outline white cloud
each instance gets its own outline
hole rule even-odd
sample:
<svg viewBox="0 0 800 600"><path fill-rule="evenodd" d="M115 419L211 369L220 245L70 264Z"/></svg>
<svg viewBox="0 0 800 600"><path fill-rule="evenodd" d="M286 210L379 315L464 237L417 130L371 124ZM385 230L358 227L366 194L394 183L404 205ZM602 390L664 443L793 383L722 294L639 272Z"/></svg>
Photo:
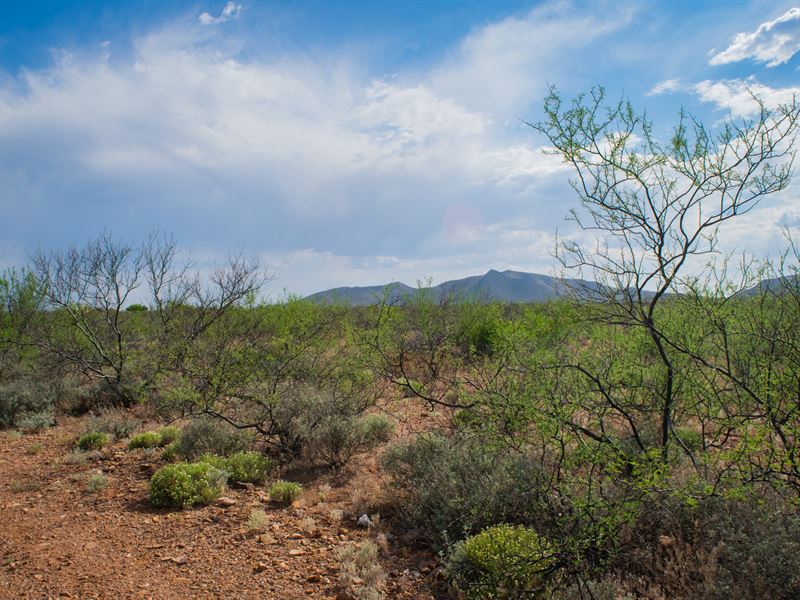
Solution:
<svg viewBox="0 0 800 600"><path fill-rule="evenodd" d="M717 81L707 80L696 83L691 88L702 102L714 103L718 109L729 111L734 117L746 117L757 113L759 109L758 103L754 100L754 96L764 102L766 106L771 107L781 104L791 103L795 97L800 94L800 87L774 88L760 83L753 78L746 79L718 80Z"/></svg>
<svg viewBox="0 0 800 600"><path fill-rule="evenodd" d="M655 85L645 95L652 96L676 92L682 90L684 86L679 78L669 79L660 82Z"/></svg>
<svg viewBox="0 0 800 600"><path fill-rule="evenodd" d="M520 125L515 130L470 105L469 99L437 88L435 73L423 74L414 81L375 79L347 58L309 56L248 59L220 50L220 44L206 33L173 27L133 40L134 56L108 58L105 46L94 58L65 54L47 69L23 72L17 81L0 83L0 205L8 226L0 237L62 245L88 237L107 225L131 239L157 225L191 245L213 241L219 251L243 246L258 251L314 247L343 256L406 256L410 260L468 252L479 240L462 227L448 238L442 224L461 204L480 215L478 225L532 209L538 200L519 200L565 167L525 141L537 139ZM549 206L538 220L541 227L552 227L567 211Z"/></svg>
<svg viewBox="0 0 800 600"><path fill-rule="evenodd" d="M198 18L199 23L206 26L220 24L228 21L239 16L243 7L241 5L237 4L232 1L228 1L222 10L219 16L214 17L206 11L200 14Z"/></svg>
<svg viewBox="0 0 800 600"><path fill-rule="evenodd" d="M749 58L760 63L765 63L769 67L774 67L787 62L800 50L800 8L794 7L776 19L762 23L754 32L744 32L736 34L726 49L713 55L709 61L710 65L721 65L741 61Z"/></svg>
<svg viewBox="0 0 800 600"><path fill-rule="evenodd" d="M487 112L509 116L526 109L532 99L541 97L546 90L547 81L563 80L563 72L569 63L570 55L629 24L634 11L628 8L594 11L579 9L571 2L546 3L520 16L512 16L473 31L462 40L432 74L431 85L439 93L464 99L468 107Z"/></svg>

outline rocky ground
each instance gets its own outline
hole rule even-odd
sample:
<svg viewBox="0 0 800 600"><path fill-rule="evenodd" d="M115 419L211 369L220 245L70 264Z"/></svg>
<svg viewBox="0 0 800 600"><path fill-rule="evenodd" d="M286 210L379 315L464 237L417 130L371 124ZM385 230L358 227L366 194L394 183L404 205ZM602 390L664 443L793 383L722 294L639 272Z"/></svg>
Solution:
<svg viewBox="0 0 800 600"><path fill-rule="evenodd" d="M436 564L431 555L396 543L386 527L362 528L355 523L359 512L368 504L364 499L377 485L368 460L362 470L346 476L318 475L305 481L304 495L289 508L270 505L262 488L255 486L227 490L226 499L206 507L181 511L155 510L147 502L149 477L162 464L156 452L128 451L123 441L109 446L96 459L78 463L71 452L82 425L79 419L63 418L56 427L37 434L21 436L6 431L0 435L0 598L150 598L154 599L227 598L291 599L296 598L349 598L340 586L337 548L371 538L382 546L381 565L386 573L385 598L434 598L432 583ZM247 522L255 509L263 509L269 518L261 530L252 530ZM98 472L106 475L105 489L93 492L86 489L91 477Z"/></svg>

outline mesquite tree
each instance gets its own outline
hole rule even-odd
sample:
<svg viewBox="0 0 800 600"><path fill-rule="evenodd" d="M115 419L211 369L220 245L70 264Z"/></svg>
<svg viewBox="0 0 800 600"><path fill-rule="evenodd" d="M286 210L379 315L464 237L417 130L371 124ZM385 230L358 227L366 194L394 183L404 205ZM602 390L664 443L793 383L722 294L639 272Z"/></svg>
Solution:
<svg viewBox="0 0 800 600"><path fill-rule="evenodd" d="M658 415L662 456L666 460L670 439L678 439L673 428L673 416L678 395L681 352L672 345L660 308L669 295L681 292L687 281L686 272L698 259L717 252L718 228L752 210L763 198L785 189L791 177L800 106L796 101L773 108L753 97L755 112L753 118L728 120L711 130L683 111L669 139L661 142L644 114L637 113L628 101L607 104L604 89L596 88L565 105L555 88L551 90L544 104L546 118L530 126L546 136L555 152L574 168L575 178L571 183L580 200L580 207L570 214L581 230L595 238L588 245L571 239L560 243L557 254L565 273L580 281L593 280L593 285L575 284L572 291L582 298L595 301L595 317L614 326L645 331L660 369L658 380L645 382L651 396L651 410ZM602 372L592 372L575 363L620 419L628 423L638 442L635 420L627 406L627 387L605 379Z"/></svg>

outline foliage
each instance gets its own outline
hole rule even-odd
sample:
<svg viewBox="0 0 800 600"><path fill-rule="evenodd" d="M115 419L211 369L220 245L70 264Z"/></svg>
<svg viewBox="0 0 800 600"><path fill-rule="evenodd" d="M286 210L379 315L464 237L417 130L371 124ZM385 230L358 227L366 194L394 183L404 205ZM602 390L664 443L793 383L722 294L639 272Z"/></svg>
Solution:
<svg viewBox="0 0 800 600"><path fill-rule="evenodd" d="M177 442L181 435L181 429L175 426L166 426L158 429L159 443L158 445L163 447L171 444Z"/></svg>
<svg viewBox="0 0 800 600"><path fill-rule="evenodd" d="M448 563L448 569L457 586L471 599L516 598L543 592L547 578L556 561L555 552L551 545L533 530L522 526L503 525L491 527L459 543L453 548Z"/></svg>
<svg viewBox="0 0 800 600"><path fill-rule="evenodd" d="M229 480L241 483L258 483L264 481L272 466L272 461L261 453L249 451L250 452L238 452L231 455L225 459L225 469L230 473Z"/></svg>
<svg viewBox="0 0 800 600"><path fill-rule="evenodd" d="M211 454L226 456L246 449L252 442L252 437L246 433L241 431L218 419L207 417L200 417L192 420L184 427L179 438L176 442L176 450L179 455L187 459L195 459L205 454Z"/></svg>
<svg viewBox="0 0 800 600"><path fill-rule="evenodd" d="M226 473L206 463L179 463L162 467L151 477L149 496L151 504L158 507L187 508L196 505L208 504L220 496L225 487Z"/></svg>
<svg viewBox="0 0 800 600"><path fill-rule="evenodd" d="M348 597L354 600L382 600L385 596L384 587L386 579L386 574L379 562L379 553L377 545L368 539L358 544L352 543L339 548L336 554L339 564L339 584Z"/></svg>
<svg viewBox="0 0 800 600"><path fill-rule="evenodd" d="M247 524L249 530L254 531L261 531L265 530L269 521L267 513L261 509L253 509L250 513Z"/></svg>
<svg viewBox="0 0 800 600"><path fill-rule="evenodd" d="M131 450L145 448L154 448L161 445L161 437L159 433L155 431L148 431L132 436L127 447Z"/></svg>
<svg viewBox="0 0 800 600"><path fill-rule="evenodd" d="M178 449L178 442L173 442L164 448L162 452L161 457L164 461L169 462L178 462L180 459L180 455Z"/></svg>
<svg viewBox="0 0 800 600"><path fill-rule="evenodd" d="M91 417L86 423L86 431L99 431L107 433L113 436L117 439L123 439L128 437L141 426L141 421L130 415L127 411L114 409L106 409Z"/></svg>
<svg viewBox="0 0 800 600"><path fill-rule="evenodd" d="M0 427L18 427L22 429L20 422L27 421L29 425L36 419L32 415L50 415L50 423L45 424L42 428L52 424L52 412L54 407L55 393L53 386L47 383L35 382L26 378L0 384ZM41 420L46 421L43 416Z"/></svg>
<svg viewBox="0 0 800 600"><path fill-rule="evenodd" d="M52 412L46 411L41 412L24 412L17 416L15 423L18 429L25 433L35 433L54 425L55 421Z"/></svg>
<svg viewBox="0 0 800 600"><path fill-rule="evenodd" d="M92 431L81 436L76 443L76 448L84 452L94 450L101 450L109 441L108 435L102 432L96 431Z"/></svg>
<svg viewBox="0 0 800 600"><path fill-rule="evenodd" d="M383 458L383 464L400 494L400 516L407 527L418 528L438 546L442 547L493 524L505 522L536 522L545 518L546 497L546 479L534 457L494 450L468 438L449 439L439 435L421 435L410 442L389 448Z"/></svg>
<svg viewBox="0 0 800 600"><path fill-rule="evenodd" d="M287 505L291 504L299 498L302 493L302 486L298 483L279 480L270 485L269 490L269 496L270 500L278 504Z"/></svg>
<svg viewBox="0 0 800 600"><path fill-rule="evenodd" d="M330 466L336 468L343 467L355 456L369 452L382 443L388 441L392 434L394 426L385 415L373 414L366 415L356 418L338 414L331 416L314 429L309 444L313 453L319 456Z"/></svg>
<svg viewBox="0 0 800 600"><path fill-rule="evenodd" d="M95 473L88 478L86 482L85 488L87 492L92 493L96 493L101 491L106 488L108 483L107 478L104 474L100 473Z"/></svg>

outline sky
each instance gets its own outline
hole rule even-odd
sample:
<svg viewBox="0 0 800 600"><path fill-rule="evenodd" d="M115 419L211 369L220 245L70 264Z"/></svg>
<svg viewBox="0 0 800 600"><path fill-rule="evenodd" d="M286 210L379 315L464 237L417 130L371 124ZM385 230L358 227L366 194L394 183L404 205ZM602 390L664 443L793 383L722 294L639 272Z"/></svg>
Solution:
<svg viewBox="0 0 800 600"><path fill-rule="evenodd" d="M25 263L34 251L83 243L104 231L134 243L154 230L172 235L200 266L239 252L257 256L275 277L268 292L306 294L343 285L370 285L431 279L434 283L498 269L551 273L555 237L575 235L574 225L564 219L578 201L569 185L570 171L555 157L542 153L546 140L522 122L539 120L549 84L568 98L599 84L614 98L627 97L654 121L656 135L668 136L682 106L709 124L752 114L747 88L774 105L800 90L800 7L790 2L389 2L322 1L312 2L119 0L99 2L25 0L0 5L0 269ZM795 183L723 232L722 250L772 256L780 251L782 227L800 227L800 184Z"/></svg>

